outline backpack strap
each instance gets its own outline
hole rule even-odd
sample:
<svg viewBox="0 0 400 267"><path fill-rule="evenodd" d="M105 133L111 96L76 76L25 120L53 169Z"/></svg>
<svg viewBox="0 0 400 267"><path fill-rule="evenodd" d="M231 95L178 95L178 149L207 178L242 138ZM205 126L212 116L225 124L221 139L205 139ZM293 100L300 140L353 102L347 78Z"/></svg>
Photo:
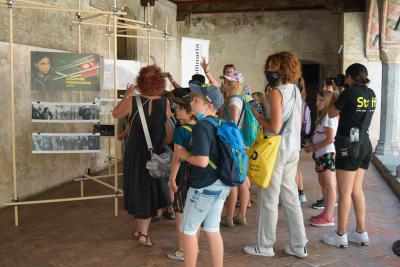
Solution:
<svg viewBox="0 0 400 267"><path fill-rule="evenodd" d="M211 124L215 127L218 127L220 125L221 121L216 118L212 117L208 117L204 118L204 120ZM209 165L215 172L218 169L215 163L209 158L208 166Z"/></svg>
<svg viewBox="0 0 400 267"><path fill-rule="evenodd" d="M192 132L192 128L186 125L182 126L180 126L190 132Z"/></svg>

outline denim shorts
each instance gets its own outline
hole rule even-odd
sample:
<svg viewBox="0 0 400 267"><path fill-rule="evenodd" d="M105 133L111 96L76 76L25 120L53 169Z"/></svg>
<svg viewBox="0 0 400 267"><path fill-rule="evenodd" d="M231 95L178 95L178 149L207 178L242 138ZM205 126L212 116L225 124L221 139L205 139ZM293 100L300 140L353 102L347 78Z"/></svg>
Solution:
<svg viewBox="0 0 400 267"><path fill-rule="evenodd" d="M195 236L201 225L204 227L204 231L209 232L219 232L220 223L222 210L224 205L225 200L229 194L231 187L224 185L219 179L211 185L201 189L197 189L190 187L188 192L183 214L183 218L181 228L182 233Z"/></svg>

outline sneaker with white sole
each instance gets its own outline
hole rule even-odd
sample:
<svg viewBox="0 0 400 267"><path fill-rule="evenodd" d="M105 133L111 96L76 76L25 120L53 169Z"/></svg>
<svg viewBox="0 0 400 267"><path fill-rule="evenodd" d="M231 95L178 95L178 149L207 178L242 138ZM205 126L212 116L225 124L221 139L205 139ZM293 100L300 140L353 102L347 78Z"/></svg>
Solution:
<svg viewBox="0 0 400 267"><path fill-rule="evenodd" d="M323 238L322 242L329 245L338 247L339 248L346 248L348 247L348 243L347 234L340 236L336 233L338 232L334 232L333 234L327 235Z"/></svg>
<svg viewBox="0 0 400 267"><path fill-rule="evenodd" d="M308 253L307 251L307 247L306 246L298 248L294 247L293 247L289 245L285 247L284 252L289 255L295 256L301 258L307 257Z"/></svg>
<svg viewBox="0 0 400 267"><path fill-rule="evenodd" d="M256 245L252 246L246 246L243 248L244 252L250 255L260 256L269 257L275 256L275 254L273 248L274 247L265 248L257 246L259 245Z"/></svg>
<svg viewBox="0 0 400 267"><path fill-rule="evenodd" d="M168 258L175 260L185 261L184 260L184 252L178 249L171 251L167 253Z"/></svg>
<svg viewBox="0 0 400 267"><path fill-rule="evenodd" d="M307 201L307 199L304 193L300 193L299 196L299 200L301 204L308 202Z"/></svg>
<svg viewBox="0 0 400 267"><path fill-rule="evenodd" d="M334 218L333 216L331 217L325 215L325 214L321 214L323 215L319 217L312 220L310 224L313 226L320 227L330 226L334 226L335 224Z"/></svg>
<svg viewBox="0 0 400 267"><path fill-rule="evenodd" d="M369 244L369 239L368 234L366 231L362 233L359 233L355 231L355 232L350 233L348 236L348 242L356 243L362 246L368 246Z"/></svg>

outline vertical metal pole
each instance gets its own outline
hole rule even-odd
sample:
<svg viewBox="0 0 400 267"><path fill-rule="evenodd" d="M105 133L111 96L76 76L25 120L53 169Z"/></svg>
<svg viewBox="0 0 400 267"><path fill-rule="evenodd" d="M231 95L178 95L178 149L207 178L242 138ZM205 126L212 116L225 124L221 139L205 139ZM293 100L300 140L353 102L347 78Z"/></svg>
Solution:
<svg viewBox="0 0 400 267"><path fill-rule="evenodd" d="M147 33L148 47L148 65L150 65L151 55L151 34L150 30L152 26L151 23L151 12L150 7L151 9L150 2L151 1L148 1L147 6L147 23L148 29Z"/></svg>
<svg viewBox="0 0 400 267"><path fill-rule="evenodd" d="M114 6L115 10L114 17L114 29L113 33L114 41L114 95L115 105L117 105L117 86L118 82L117 69L117 24L118 20L116 11L117 9L116 0L114 0ZM117 140L117 135L115 132L114 140L114 152L115 156L114 165L114 190L115 196L114 200L115 208L115 216L118 216L118 200L117 196L118 192L118 174L117 153L117 146L118 138ZM116 131L117 124L117 120L115 120L115 131Z"/></svg>
<svg viewBox="0 0 400 267"><path fill-rule="evenodd" d="M10 29L9 34L9 46L10 68L10 83L11 117L11 121L12 153L12 163L13 191L13 195L14 201L18 201L17 186L16 160L16 140L15 117L15 106L14 83L14 72L13 67L14 63L13 46L13 8L11 3L9 6L9 25ZM14 206L15 226L19 226L18 206Z"/></svg>
<svg viewBox="0 0 400 267"><path fill-rule="evenodd" d="M112 162L110 161L111 157L111 138L107 138L108 140L108 173L111 177L112 169ZM111 59L111 38L112 34L111 27L107 28L108 46L108 59ZM108 122L111 123L112 119L112 117L108 116ZM110 24L110 14L108 17L107 24ZM115 159L113 160L117 160L116 157L118 155L115 155Z"/></svg>
<svg viewBox="0 0 400 267"><path fill-rule="evenodd" d="M163 65L163 69L165 73L166 71L166 62L168 43L167 45L168 41L168 17L166 17L165 33L163 34L165 34L164 47L164 52Z"/></svg>
<svg viewBox="0 0 400 267"><path fill-rule="evenodd" d="M78 27L78 53L80 53L82 52L81 41L81 25L79 22ZM84 195L84 186L83 179L80 180L80 185L81 197L85 196ZM81 2L82 1L78 0L78 19L80 22L80 16ZM80 90L79 94L80 102L82 99L82 94ZM89 157L89 170L90 168L90 161L91 159Z"/></svg>

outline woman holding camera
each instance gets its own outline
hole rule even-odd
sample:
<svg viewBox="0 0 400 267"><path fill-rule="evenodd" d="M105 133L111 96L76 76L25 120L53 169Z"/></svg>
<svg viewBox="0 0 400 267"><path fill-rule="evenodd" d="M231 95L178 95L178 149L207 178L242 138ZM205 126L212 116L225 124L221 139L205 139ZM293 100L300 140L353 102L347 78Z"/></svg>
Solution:
<svg viewBox="0 0 400 267"><path fill-rule="evenodd" d="M362 246L368 245L369 241L368 235L365 228L365 199L362 186L364 175L370 164L372 153L372 146L369 138L368 131L376 104L376 96L372 89L366 87L369 82L367 69L363 64L356 63L351 65L346 69L345 76L345 80L346 88L336 101L330 105L328 112L330 117L335 117L340 114L340 117L335 141L336 155L336 171L338 190L338 227L337 232L327 236L323 239L324 243L342 248L348 247L348 242L356 243ZM355 231L347 235L346 231L350 210L353 202L356 219L356 227Z"/></svg>
<svg viewBox="0 0 400 267"><path fill-rule="evenodd" d="M268 101L270 107L268 111L270 119L266 119L260 115L253 109L253 113L257 120L267 131L268 135L279 135L283 126L287 122L286 127L283 131L279 151L268 188L259 190L257 210L257 244L253 246L247 246L243 248L247 254L270 257L275 255L273 247L276 242L276 228L278 220L278 205L281 204L286 216L289 231L290 243L284 250L287 254L299 257L307 257L307 241L304 225L303 216L298 196L298 191L295 179L301 144L300 145L301 118L302 103L300 91L296 84L301 75L301 64L296 56L288 52L281 52L272 55L267 58L265 66L265 72L269 85Z"/></svg>

